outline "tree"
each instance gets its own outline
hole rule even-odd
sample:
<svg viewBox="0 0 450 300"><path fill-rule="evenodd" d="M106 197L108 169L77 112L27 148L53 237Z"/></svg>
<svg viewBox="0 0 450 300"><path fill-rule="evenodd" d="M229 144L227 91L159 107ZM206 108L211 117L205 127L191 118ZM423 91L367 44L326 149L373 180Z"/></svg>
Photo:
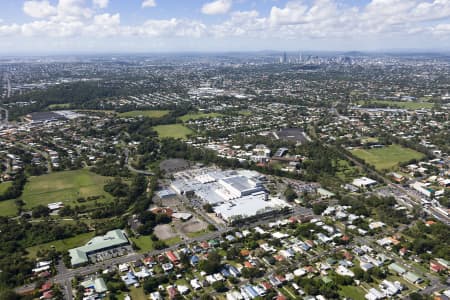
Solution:
<svg viewBox="0 0 450 300"><path fill-rule="evenodd" d="M285 197L288 202L292 202L293 201L297 198L297 194L295 192L292 188L291 186L288 186L285 191L284 194Z"/></svg>
<svg viewBox="0 0 450 300"><path fill-rule="evenodd" d="M227 291L228 289L222 281L217 281L213 283L212 286L216 292L221 293L223 293Z"/></svg>
<svg viewBox="0 0 450 300"><path fill-rule="evenodd" d="M35 218L45 217L49 216L50 212L50 210L47 206L41 205L39 205L34 208L33 208L32 212L32 216Z"/></svg>
<svg viewBox="0 0 450 300"><path fill-rule="evenodd" d="M327 208L327 205L324 203L316 203L315 205L314 203L312 207L314 214L319 215L321 215L323 211Z"/></svg>
<svg viewBox="0 0 450 300"><path fill-rule="evenodd" d="M199 265L199 269L207 273L207 274L211 274L215 273L219 271L221 266L221 258L219 254L215 251L210 251L212 252L208 253L208 258L205 260L200 261Z"/></svg>
<svg viewBox="0 0 450 300"><path fill-rule="evenodd" d="M208 213L213 213L214 211L212 205L208 203L207 203L203 205L203 209Z"/></svg>

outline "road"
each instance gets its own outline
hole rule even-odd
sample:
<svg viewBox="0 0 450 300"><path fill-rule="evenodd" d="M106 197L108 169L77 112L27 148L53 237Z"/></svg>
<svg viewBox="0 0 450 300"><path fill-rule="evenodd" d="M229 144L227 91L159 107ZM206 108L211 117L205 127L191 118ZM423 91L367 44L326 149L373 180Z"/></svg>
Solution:
<svg viewBox="0 0 450 300"><path fill-rule="evenodd" d="M38 153L44 157L47 163L47 166L48 172L49 174L52 170L52 164L48 153L35 148L29 145L21 143L16 141L15 143L16 145L21 147L24 149L29 151Z"/></svg>
<svg viewBox="0 0 450 300"><path fill-rule="evenodd" d="M418 268L408 263L402 258L398 256L392 252L388 251L379 245L372 239L368 237L363 237L355 236L353 239L361 245L367 245L371 247L379 253L382 253L391 260L402 266L406 267L407 271L413 272L421 276L422 275L430 281L430 285L420 292L423 294L431 295L433 293L444 289L448 287L440 282L440 278L428 272L426 273L423 272Z"/></svg>
<svg viewBox="0 0 450 300"><path fill-rule="evenodd" d="M154 176L155 174L153 172L144 170L139 170L133 167L129 161L129 151L127 147L125 150L125 164L126 164L128 169L132 172L145 175L148 176Z"/></svg>
<svg viewBox="0 0 450 300"><path fill-rule="evenodd" d="M368 173L379 177L383 179L384 183L390 187L397 189L401 191L406 195L414 202L409 203L413 205L418 205L422 207L421 197L422 197L407 189L400 185L393 183L388 179L374 170L372 169L368 169ZM450 217L445 215L439 211L432 207L429 209L424 210L429 214L445 224L450 225ZM349 160L361 167L366 167L361 163L352 157L344 152L341 153ZM343 117L334 107L331 112L338 117ZM326 144L327 147L332 145Z"/></svg>
<svg viewBox="0 0 450 300"><path fill-rule="evenodd" d="M130 263L143 258L146 256L156 256L170 250L175 250L182 246L195 242L199 242L220 237L225 233L236 229L234 227L220 226L218 230L195 238L186 239L181 242L164 249L156 250L143 254L135 253L131 253L125 256L115 258L102 262L75 269L67 269L61 260L57 265L57 275L52 278L52 282L59 284L62 286L66 299L73 300L72 286L71 281L76 276L85 276L97 273L101 270L111 268L119 264ZM266 219L243 226L240 227L241 231L246 228L250 228L273 221L275 219ZM311 214L313 213L310 209L300 207L295 209L292 213L285 216L286 218L300 213ZM35 286L36 285L27 285L15 289L19 294L20 292Z"/></svg>
<svg viewBox="0 0 450 300"><path fill-rule="evenodd" d="M422 207L421 197L413 192L405 188L401 185L392 183L391 181L372 169L368 169L368 173L373 175L376 177L382 178L384 183L391 188L401 191L406 196L404 201L408 201L413 206L418 206ZM446 216L431 206L429 209L425 209L425 213L426 212L439 220L445 224L450 225L450 217ZM343 152L343 154L346 158L362 168L364 167L364 165L352 157Z"/></svg>

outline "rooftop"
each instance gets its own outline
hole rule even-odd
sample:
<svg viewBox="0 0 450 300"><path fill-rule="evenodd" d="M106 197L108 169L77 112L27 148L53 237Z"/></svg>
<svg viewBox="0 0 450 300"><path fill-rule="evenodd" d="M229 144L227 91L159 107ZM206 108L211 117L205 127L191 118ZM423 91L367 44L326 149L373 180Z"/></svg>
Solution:
<svg viewBox="0 0 450 300"><path fill-rule="evenodd" d="M95 237L83 246L68 250L71 257L71 262L72 266L74 266L85 263L89 262L88 255L92 253L98 252L104 249L109 249L114 247L118 247L125 244L129 243L126 236L122 230L117 229L108 232L103 236L99 236Z"/></svg>

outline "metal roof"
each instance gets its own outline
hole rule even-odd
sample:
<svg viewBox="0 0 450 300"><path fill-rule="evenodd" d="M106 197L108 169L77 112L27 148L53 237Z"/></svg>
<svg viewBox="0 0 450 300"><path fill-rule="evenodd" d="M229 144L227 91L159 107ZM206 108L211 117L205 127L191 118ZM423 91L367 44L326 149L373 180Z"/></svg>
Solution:
<svg viewBox="0 0 450 300"><path fill-rule="evenodd" d="M128 239L122 230L117 229L108 232L103 236L99 236L95 237L83 246L68 250L71 257L71 262L72 266L82 264L88 262L88 255L92 253L98 252L102 250L120 246L129 243Z"/></svg>

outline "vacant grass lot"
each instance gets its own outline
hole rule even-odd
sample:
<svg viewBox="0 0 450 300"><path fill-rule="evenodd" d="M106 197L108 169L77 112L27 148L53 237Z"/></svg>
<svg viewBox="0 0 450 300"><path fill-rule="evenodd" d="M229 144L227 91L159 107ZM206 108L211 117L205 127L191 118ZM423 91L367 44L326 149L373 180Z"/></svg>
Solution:
<svg viewBox="0 0 450 300"><path fill-rule="evenodd" d="M346 297L355 300L361 300L365 299L365 295L366 293L362 288L354 286L341 286L339 290L339 295L340 293L341 297Z"/></svg>
<svg viewBox="0 0 450 300"><path fill-rule="evenodd" d="M144 110L142 111L131 111L119 114L119 117L137 117L141 116L151 118L160 118L166 115L171 111L167 110Z"/></svg>
<svg viewBox="0 0 450 300"><path fill-rule="evenodd" d="M389 105L393 107L398 107L398 108L414 110L421 109L431 109L434 105L434 103L428 102L410 102L398 101L378 100L371 100L370 103L374 104L379 104L385 106L385 105ZM358 104L363 105L364 105L364 101L358 101Z"/></svg>
<svg viewBox="0 0 450 300"><path fill-rule="evenodd" d="M187 114L179 118L182 122L187 122L187 121L200 119L211 118L221 117L224 115L217 113L189 113L191 114Z"/></svg>
<svg viewBox="0 0 450 300"><path fill-rule="evenodd" d="M159 125L152 128L158 133L159 137L164 138L169 138L186 139L188 135L192 134L193 132L192 130L188 128L181 124L173 124L169 125Z"/></svg>
<svg viewBox="0 0 450 300"><path fill-rule="evenodd" d="M348 161L344 160L339 160L335 162L334 163L334 164L337 169L336 176L340 178L343 181L347 182L359 176L360 174L358 167L354 166L351 166Z"/></svg>
<svg viewBox="0 0 450 300"><path fill-rule="evenodd" d="M190 238L196 238L207 234L211 232L207 229L204 229L196 232L192 232L185 234Z"/></svg>
<svg viewBox="0 0 450 300"><path fill-rule="evenodd" d="M150 237L151 236L141 236L138 238L136 238L134 237L130 239L139 247L138 253L145 253L154 250L153 242Z"/></svg>
<svg viewBox="0 0 450 300"><path fill-rule="evenodd" d="M26 204L25 208L32 208L38 205L45 205L51 203L60 201L67 205L68 203L72 205L78 203L77 199L81 197L85 198L95 196L101 196L97 201L102 202L111 200L112 196L103 190L104 184L112 178L100 176L86 169L81 170L57 172L40 176L30 177L25 187L22 197ZM89 205L94 201L88 201L82 204Z"/></svg>
<svg viewBox="0 0 450 300"><path fill-rule="evenodd" d="M59 104L52 104L47 107L50 109L55 110L62 109L66 109L70 107L70 103L61 103Z"/></svg>
<svg viewBox="0 0 450 300"><path fill-rule="evenodd" d="M162 241L169 246L172 246L181 242L182 241L180 237L177 236L175 237L164 240Z"/></svg>
<svg viewBox="0 0 450 300"><path fill-rule="evenodd" d="M81 234L74 237L62 240L54 241L47 243L31 247L26 249L30 258L36 258L38 250L51 250L53 245L56 249L58 251L64 252L70 249L81 246L88 242L88 241L94 237L94 232L87 233Z"/></svg>
<svg viewBox="0 0 450 300"><path fill-rule="evenodd" d="M382 148L368 149L357 149L351 150L352 154L362 159L367 163L374 166L378 170L390 169L398 165L399 163L408 161L413 159L417 159L419 160L423 158L424 154L408 148L405 148L399 145L391 145Z"/></svg>
<svg viewBox="0 0 450 300"><path fill-rule="evenodd" d="M144 293L143 287L135 288L136 287L131 287L129 292L121 292L117 294L117 298L118 300L122 300L124 299L126 294L128 294L132 300L145 300L149 299L149 296Z"/></svg>

